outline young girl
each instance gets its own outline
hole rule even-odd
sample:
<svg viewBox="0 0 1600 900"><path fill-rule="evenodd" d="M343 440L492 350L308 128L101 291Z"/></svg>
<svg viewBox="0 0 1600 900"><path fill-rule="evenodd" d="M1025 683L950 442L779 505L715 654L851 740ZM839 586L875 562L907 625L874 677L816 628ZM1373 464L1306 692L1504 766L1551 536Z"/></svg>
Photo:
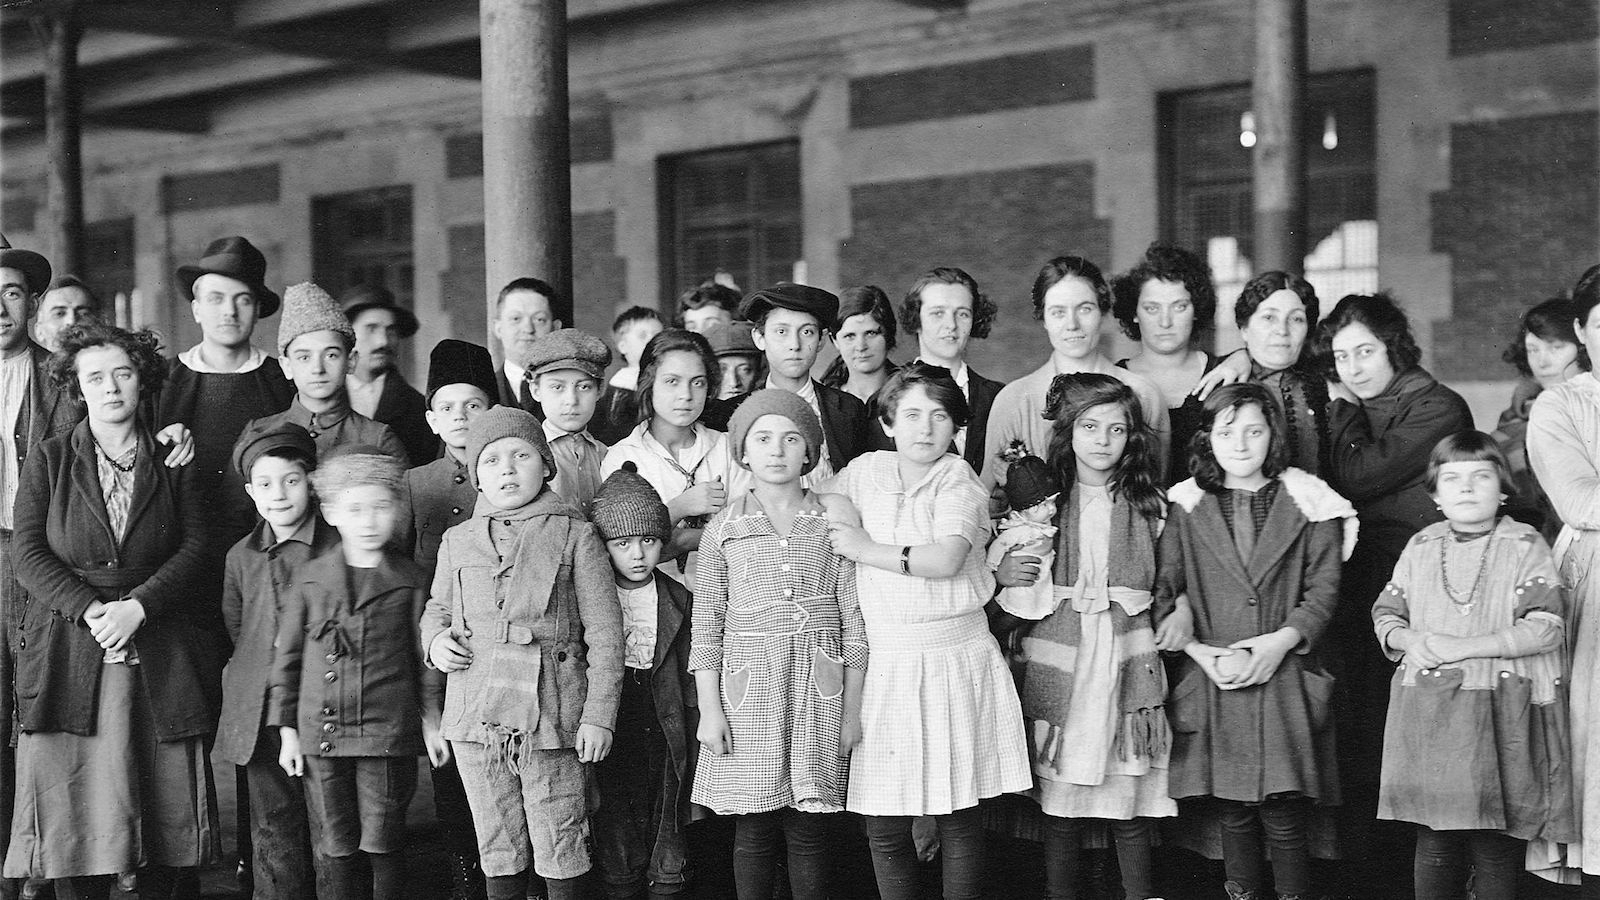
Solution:
<svg viewBox="0 0 1600 900"><path fill-rule="evenodd" d="M1116 378L1091 372L1057 376L1048 392L1045 415L1054 421L1049 460L1066 498L1058 510L1055 563L1048 575L1057 602L1023 640L1022 704L1028 727L1036 784L1033 794L1045 815L1046 896L1052 900L1074 899L1084 819L1111 819L1125 894L1131 900L1154 898L1150 818L1176 815L1176 805L1168 794L1169 730L1162 706L1167 687L1152 631L1151 608L1163 498L1159 487L1158 442L1145 421L1135 392Z"/></svg>
<svg viewBox="0 0 1600 900"><path fill-rule="evenodd" d="M975 900L983 894L985 839L978 801L1031 785L1019 704L1008 669L988 626L983 607L995 589L982 549L989 535L988 496L965 459L949 451L951 438L968 420L967 402L946 369L914 362L888 379L881 392L882 420L898 449L867 454L850 464L831 484L861 511L865 528L837 519L831 527L834 551L854 562L873 663L867 674L861 713L861 743L852 758L846 808L864 816L880 896L886 900L913 900L922 896L912 832L913 816L934 816L943 852L943 897Z"/></svg>
<svg viewBox="0 0 1600 900"><path fill-rule="evenodd" d="M1284 466L1284 417L1266 389L1257 383L1220 387L1206 401L1189 463L1195 477L1172 488L1156 588L1160 650L1183 650L1189 658L1169 701L1174 732L1169 787L1174 798L1211 797L1219 800L1227 893L1232 900L1272 896L1263 869L1263 831L1270 855L1273 887L1279 900L1296 900L1310 895L1308 826L1313 804L1336 804L1339 798L1329 706L1334 679L1323 670L1317 650L1338 598L1343 520L1353 515L1351 506L1313 475Z"/></svg>
<svg viewBox="0 0 1600 900"><path fill-rule="evenodd" d="M663 549L659 571L695 591L695 575L702 530L707 520L747 483L748 475L731 462L726 435L707 427L702 421L708 398L716 396L720 373L719 364L704 336L679 329L667 329L650 340L641 354L638 392L640 422L629 435L615 444L607 453L600 468L605 478L631 460L666 502L674 527L671 543Z"/></svg>
<svg viewBox="0 0 1600 900"><path fill-rule="evenodd" d="M819 495L802 489L800 479L818 463L823 441L821 423L803 399L788 391L769 389L753 393L731 417L728 433L740 464L754 474L754 488L736 495L706 527L701 541L699 580L693 604L690 669L695 675L701 719L697 734L702 746L690 799L722 815L736 815L734 873L739 900L771 900L779 840L786 839L792 893L795 900L820 900L827 896L827 875L831 868L824 813L843 810L848 752L860 736L859 708L868 649L852 566L835 555L828 533L828 509L845 516L848 505L835 495Z"/></svg>
<svg viewBox="0 0 1600 900"><path fill-rule="evenodd" d="M1401 664L1394 675L1386 725L1378 816L1418 824L1414 877L1417 900L1461 897L1469 864L1475 870L1474 891L1479 900L1510 900L1529 840L1570 841L1576 837L1571 794L1563 668L1564 593L1548 547L1533 528L1497 514L1510 486L1507 462L1491 436L1467 430L1440 440L1430 456L1425 483L1447 519L1412 536L1372 612L1380 647Z"/></svg>

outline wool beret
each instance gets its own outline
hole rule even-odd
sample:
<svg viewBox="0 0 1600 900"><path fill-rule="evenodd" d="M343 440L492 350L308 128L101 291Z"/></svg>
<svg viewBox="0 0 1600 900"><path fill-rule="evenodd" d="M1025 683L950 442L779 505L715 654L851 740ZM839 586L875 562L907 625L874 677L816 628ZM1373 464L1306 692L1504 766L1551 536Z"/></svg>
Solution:
<svg viewBox="0 0 1600 900"><path fill-rule="evenodd" d="M430 406L434 395L440 388L452 384L469 384L482 390L492 406L498 399L498 387L495 367L489 350L483 346L455 339L444 339L435 345L430 355L425 397Z"/></svg>
<svg viewBox="0 0 1600 900"><path fill-rule="evenodd" d="M758 356L762 352L756 347L752 335L753 327L749 322L735 321L725 325L719 325L703 333L715 356L743 355Z"/></svg>
<svg viewBox="0 0 1600 900"><path fill-rule="evenodd" d="M466 450L467 469L473 488L479 488L478 461L485 448L497 440L508 437L522 438L538 449L545 467L544 481L548 482L556 473L555 459L544 434L542 423L532 414L519 408L507 406L496 406L481 413L469 423Z"/></svg>
<svg viewBox="0 0 1600 900"><path fill-rule="evenodd" d="M273 426L262 424L253 424L246 428L235 444L232 455L233 467L240 476L248 480L255 462L264 455L276 450L295 450L307 457L314 469L317 458L317 448L307 429L300 425L286 422Z"/></svg>
<svg viewBox="0 0 1600 900"><path fill-rule="evenodd" d="M824 436L819 419L808 403L795 393L779 389L762 389L750 394L733 413L728 423L729 452L741 467L750 468L745 461L745 440L749 430L757 420L766 415L776 415L786 417L798 427L807 444L807 458L802 473L808 473L818 464Z"/></svg>
<svg viewBox="0 0 1600 900"><path fill-rule="evenodd" d="M305 334L323 331L332 331L343 334L352 345L355 337L352 326L334 299L322 288L310 281L286 287L283 299L283 312L278 332L277 347L280 355L285 355L289 344L296 338Z"/></svg>
<svg viewBox="0 0 1600 900"><path fill-rule="evenodd" d="M613 357L609 348L600 338L574 328L562 328L541 336L535 340L523 363L530 376L567 369L576 370L597 379L602 378Z"/></svg>
<svg viewBox="0 0 1600 900"><path fill-rule="evenodd" d="M634 462L628 461L618 470L605 479L597 491L591 509L591 520L603 540L649 535L657 537L664 543L671 538L672 525L667 508L654 487L638 473Z"/></svg>
<svg viewBox="0 0 1600 900"><path fill-rule="evenodd" d="M820 327L829 329L837 315L839 303L838 296L822 289L790 282L779 282L773 286L755 291L744 298L740 306L740 318L753 323L762 321L773 308L782 308L808 313L815 317Z"/></svg>
<svg viewBox="0 0 1600 900"><path fill-rule="evenodd" d="M348 444L339 446L326 455L311 476L312 484L323 503L331 501L341 492L354 487L373 485L397 491L404 476L404 468L398 460L380 448L365 444Z"/></svg>

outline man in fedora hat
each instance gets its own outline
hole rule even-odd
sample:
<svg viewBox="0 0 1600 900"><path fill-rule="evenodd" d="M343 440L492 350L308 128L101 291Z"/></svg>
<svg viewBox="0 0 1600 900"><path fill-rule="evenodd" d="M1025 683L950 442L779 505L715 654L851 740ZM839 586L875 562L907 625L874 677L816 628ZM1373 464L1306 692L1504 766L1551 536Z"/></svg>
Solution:
<svg viewBox="0 0 1600 900"><path fill-rule="evenodd" d="M420 326L413 312L398 304L393 293L380 286L358 285L345 291L339 304L355 333L352 367L345 380L351 407L358 413L389 426L402 443L412 465L421 465L433 460L439 453L439 439L428 426L425 418L426 404L422 395L406 382L396 367L400 341L414 335Z"/></svg>

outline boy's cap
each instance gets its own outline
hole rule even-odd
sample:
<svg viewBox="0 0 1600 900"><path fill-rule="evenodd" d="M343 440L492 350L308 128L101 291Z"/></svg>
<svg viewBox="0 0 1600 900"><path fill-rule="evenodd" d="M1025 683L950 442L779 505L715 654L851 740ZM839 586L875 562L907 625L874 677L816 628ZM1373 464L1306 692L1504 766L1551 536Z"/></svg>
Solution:
<svg viewBox="0 0 1600 900"><path fill-rule="evenodd" d="M759 356L761 352L756 346L753 339L753 327L749 322L735 321L725 325L719 325L703 333L716 357L735 355Z"/></svg>
<svg viewBox="0 0 1600 900"><path fill-rule="evenodd" d="M323 502L331 500L340 492L358 486L375 485L398 491L405 472L399 461L379 448L364 444L348 444L336 448L326 455L311 476L313 486Z"/></svg>
<svg viewBox="0 0 1600 900"><path fill-rule="evenodd" d="M248 426L236 442L232 455L233 466L240 476L248 480L254 465L262 456L276 450L289 449L298 451L307 457L314 468L317 457L317 448L307 429L295 423L284 422L274 426L263 423Z"/></svg>
<svg viewBox="0 0 1600 900"><path fill-rule="evenodd" d="M399 305L393 292L381 286L360 284L346 290L338 300L347 319L353 324L362 313L374 309L389 310L394 316L398 334L403 339L412 337L419 329L419 320L411 310Z"/></svg>
<svg viewBox="0 0 1600 900"><path fill-rule="evenodd" d="M781 282L770 287L756 291L745 297L740 306L740 319L751 322L760 321L772 308L782 308L808 313L815 317L821 327L828 328L837 315L839 300L837 296L822 289L790 282Z"/></svg>
<svg viewBox="0 0 1600 900"><path fill-rule="evenodd" d="M466 450L467 470L474 488L479 488L478 460L485 448L496 440L508 437L518 437L527 441L539 450L545 469L544 479L547 483L556 473L555 459L544 434L542 423L530 413L519 408L507 406L495 406L479 415L469 423Z"/></svg>
<svg viewBox="0 0 1600 900"><path fill-rule="evenodd" d="M431 350L425 397L429 406L438 389L450 384L469 384L482 390L492 406L497 402L498 392L496 372L490 352L486 347L457 339L443 339Z"/></svg>
<svg viewBox="0 0 1600 900"><path fill-rule="evenodd" d="M672 525L667 508L654 487L638 473L635 462L627 461L623 467L606 478L597 491L591 509L591 520L603 540L649 535L656 537L664 543L671 538Z"/></svg>
<svg viewBox="0 0 1600 900"><path fill-rule="evenodd" d="M524 364L531 378L544 373L569 369L580 371L596 379L601 379L612 358L611 351L602 339L573 328L561 328L537 338L528 353Z"/></svg>
<svg viewBox="0 0 1600 900"><path fill-rule="evenodd" d="M288 345L296 338L305 334L326 330L343 334L353 344L356 335L349 321L331 295L311 281L286 287L283 299L283 312L278 333L277 346L280 355L286 354Z"/></svg>
<svg viewBox="0 0 1600 900"><path fill-rule="evenodd" d="M819 419L806 401L790 391L769 388L756 391L748 396L735 410L728 423L729 451L741 467L750 468L745 460L745 440L749 430L757 420L766 415L778 415L790 419L800 430L807 444L807 459L802 472L807 474L818 464L824 436Z"/></svg>

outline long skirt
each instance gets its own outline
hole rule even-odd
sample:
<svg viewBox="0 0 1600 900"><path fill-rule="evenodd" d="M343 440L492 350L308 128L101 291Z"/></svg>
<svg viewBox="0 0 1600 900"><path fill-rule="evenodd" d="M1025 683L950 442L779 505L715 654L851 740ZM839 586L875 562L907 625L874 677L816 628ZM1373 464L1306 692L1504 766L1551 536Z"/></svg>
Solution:
<svg viewBox="0 0 1600 900"><path fill-rule="evenodd" d="M2 870L6 878L36 877L50 879L129 872L145 865L188 867L207 864L218 855L219 827L210 767L200 737L168 742L156 741L151 713L134 666L109 662L102 667L95 733L89 736L60 733L21 733L17 753L17 793L10 844Z"/></svg>

